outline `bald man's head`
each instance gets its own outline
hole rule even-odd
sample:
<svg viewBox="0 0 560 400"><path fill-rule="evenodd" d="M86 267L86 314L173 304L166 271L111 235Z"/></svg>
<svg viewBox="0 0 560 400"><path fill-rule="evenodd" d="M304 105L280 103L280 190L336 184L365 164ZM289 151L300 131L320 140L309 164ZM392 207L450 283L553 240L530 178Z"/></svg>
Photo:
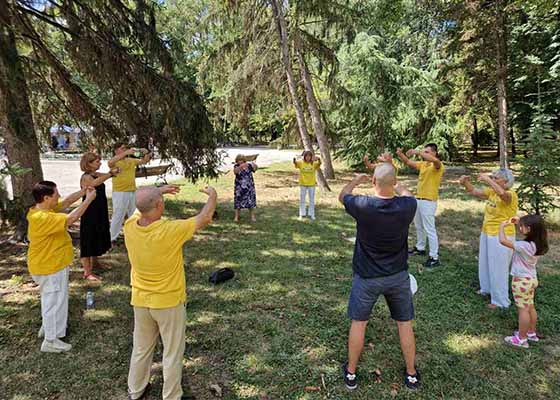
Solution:
<svg viewBox="0 0 560 400"><path fill-rule="evenodd" d="M162 196L158 188L149 186L139 188L136 192L136 206L138 210L142 213L148 213L153 210L157 207L159 201L163 201Z"/></svg>
<svg viewBox="0 0 560 400"><path fill-rule="evenodd" d="M376 167L374 173L374 184L379 187L393 187L396 183L396 171L393 165L389 163L383 163Z"/></svg>

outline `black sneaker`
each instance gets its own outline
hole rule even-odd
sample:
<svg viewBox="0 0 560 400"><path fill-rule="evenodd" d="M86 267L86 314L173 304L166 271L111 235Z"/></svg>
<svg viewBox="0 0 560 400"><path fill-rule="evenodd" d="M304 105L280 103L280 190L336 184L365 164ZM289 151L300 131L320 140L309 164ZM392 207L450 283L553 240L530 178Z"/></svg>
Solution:
<svg viewBox="0 0 560 400"><path fill-rule="evenodd" d="M412 248L412 249L408 251L408 255L410 256L417 255L426 255L426 251L424 250L420 250L415 247Z"/></svg>
<svg viewBox="0 0 560 400"><path fill-rule="evenodd" d="M420 373L417 369L415 374L413 375L409 375L406 370L406 368L405 367L404 374L404 386L409 389L412 390L416 390L419 388L420 384Z"/></svg>
<svg viewBox="0 0 560 400"><path fill-rule="evenodd" d="M347 368L348 364L348 362L344 363L342 367L344 380L347 388L350 390L355 390L357 387L357 378L355 373L350 373Z"/></svg>
<svg viewBox="0 0 560 400"><path fill-rule="evenodd" d="M427 261L424 263L424 267L428 269L434 268L440 266L440 262L439 259L435 259L431 257L429 257Z"/></svg>

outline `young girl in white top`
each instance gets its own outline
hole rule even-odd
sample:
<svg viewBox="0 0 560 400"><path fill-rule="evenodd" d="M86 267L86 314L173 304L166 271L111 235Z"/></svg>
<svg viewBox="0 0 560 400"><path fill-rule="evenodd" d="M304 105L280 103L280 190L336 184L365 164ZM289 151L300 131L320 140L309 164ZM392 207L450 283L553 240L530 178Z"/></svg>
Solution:
<svg viewBox="0 0 560 400"><path fill-rule="evenodd" d="M538 215L528 215L520 218L516 217L501 223L499 233L500 244L513 249L513 254L511 270L512 280L512 291L518 312L518 330L514 332L513 336L504 337L506 343L518 347L525 348L529 347L528 341L539 342L536 331L537 315L534 304L534 294L538 284L536 267L539 256L543 255L548 251L547 234L546 228L542 217ZM523 241L510 241L506 236L504 228L509 224L519 224L519 230L524 236Z"/></svg>

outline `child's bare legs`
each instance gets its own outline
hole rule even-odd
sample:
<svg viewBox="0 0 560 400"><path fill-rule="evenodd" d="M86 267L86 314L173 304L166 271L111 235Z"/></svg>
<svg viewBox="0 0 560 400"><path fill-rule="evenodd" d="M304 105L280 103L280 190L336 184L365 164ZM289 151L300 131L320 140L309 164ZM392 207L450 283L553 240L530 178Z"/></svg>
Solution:
<svg viewBox="0 0 560 400"><path fill-rule="evenodd" d="M524 307L522 308L518 308L519 333L518 334L520 339L524 339L523 340L527 338L527 333L529 329L531 322L531 317L530 308L528 307Z"/></svg>
<svg viewBox="0 0 560 400"><path fill-rule="evenodd" d="M251 222L256 222L256 216L255 218L254 208L250 208L249 210L250 218Z"/></svg>
<svg viewBox="0 0 560 400"><path fill-rule="evenodd" d="M538 315L534 306L535 305L530 305L529 307L530 321L528 332L532 333L536 333L536 327Z"/></svg>
<svg viewBox="0 0 560 400"><path fill-rule="evenodd" d="M235 209L234 212L234 222L239 222L240 211L239 209Z"/></svg>

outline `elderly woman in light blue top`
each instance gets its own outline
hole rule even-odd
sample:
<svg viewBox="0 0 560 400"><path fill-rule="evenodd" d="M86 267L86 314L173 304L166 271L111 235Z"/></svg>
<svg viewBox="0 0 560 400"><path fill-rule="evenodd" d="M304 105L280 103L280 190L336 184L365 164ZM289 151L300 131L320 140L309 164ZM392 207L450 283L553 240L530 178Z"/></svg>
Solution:
<svg viewBox="0 0 560 400"><path fill-rule="evenodd" d="M509 294L509 268L512 256L512 250L500 244L499 239L499 228L501 223L514 217L518 211L518 198L516 192L512 190L514 179L512 172L508 169L497 169L490 174L480 173L477 180L487 186L482 188L474 188L468 176L462 176L459 181L471 195L486 201L484 219L480 237L479 260L479 273L480 289L478 293L482 295L490 295L491 300L487 307L492 309L509 307L510 303ZM510 240L515 240L515 229L514 225L509 225L505 232Z"/></svg>

